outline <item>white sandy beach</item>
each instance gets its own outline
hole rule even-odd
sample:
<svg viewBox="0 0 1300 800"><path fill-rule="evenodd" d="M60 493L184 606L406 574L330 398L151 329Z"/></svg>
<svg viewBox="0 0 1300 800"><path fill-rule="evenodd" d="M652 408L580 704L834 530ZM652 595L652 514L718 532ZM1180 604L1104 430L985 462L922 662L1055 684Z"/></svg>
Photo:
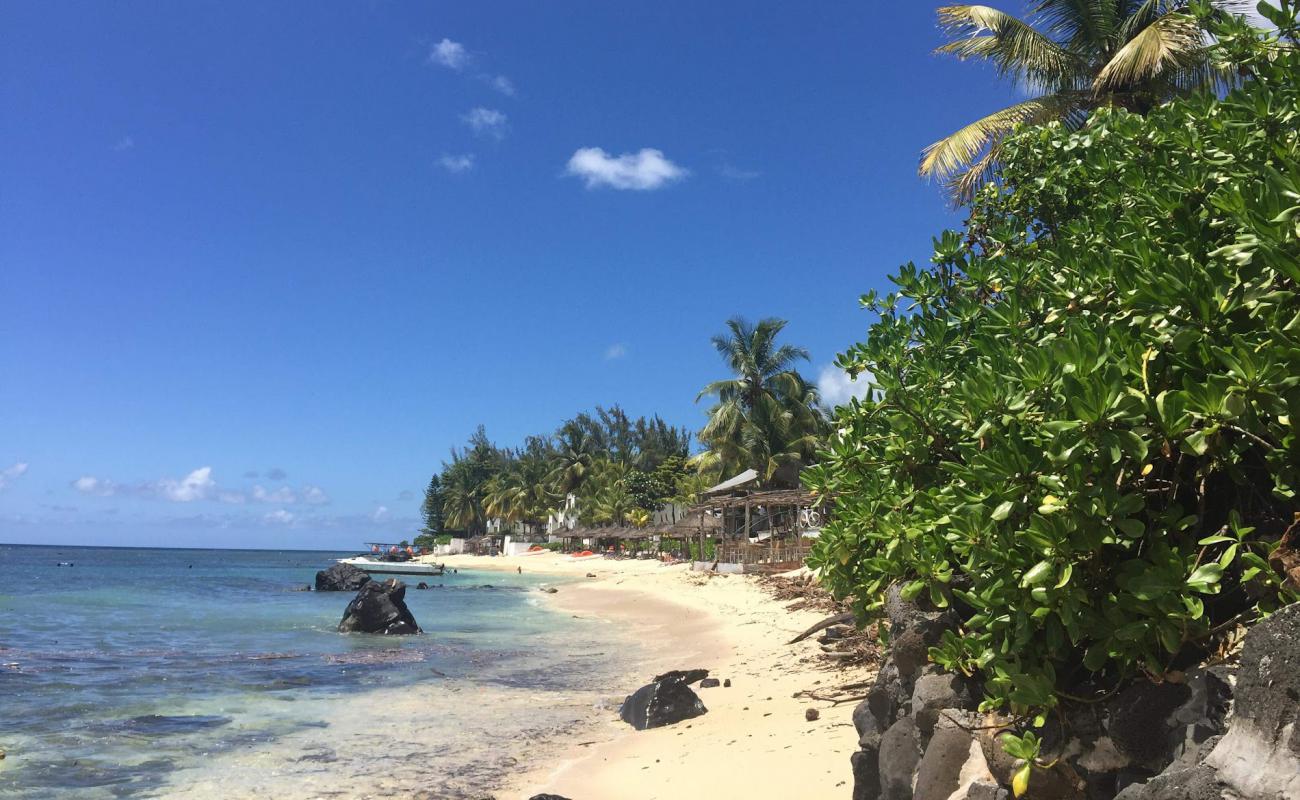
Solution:
<svg viewBox="0 0 1300 800"><path fill-rule="evenodd" d="M866 680L871 674L864 669L834 670L816 658L819 646L811 639L792 646L785 643L824 616L812 611L789 612L750 578L692 573L684 566L665 566L653 561L577 559L550 553L511 557L452 556L444 559L449 569L517 571L566 577L549 601L561 612L595 617L636 631L646 647L640 675L629 675L625 686L608 688L610 694L627 694L657 673L671 669L708 668L714 678L730 679L733 686L697 690L710 713L683 723L649 731L636 732L608 709L592 711L590 727L567 742L542 744L532 755L536 761L511 780L499 796L513 800L547 792L579 800L711 800L848 796L851 784L849 757L857 745L851 721L852 703L837 705L793 697L797 692ZM818 708L821 717L812 723L804 719L807 708Z"/></svg>

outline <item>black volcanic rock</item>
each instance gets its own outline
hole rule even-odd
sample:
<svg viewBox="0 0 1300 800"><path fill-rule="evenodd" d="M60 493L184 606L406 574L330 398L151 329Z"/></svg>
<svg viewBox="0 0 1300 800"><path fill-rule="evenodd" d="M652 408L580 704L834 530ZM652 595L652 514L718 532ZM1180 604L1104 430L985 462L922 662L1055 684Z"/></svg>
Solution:
<svg viewBox="0 0 1300 800"><path fill-rule="evenodd" d="M337 563L327 569L317 572L315 579L315 591L356 591L371 580L370 576L358 567L350 564Z"/></svg>
<svg viewBox="0 0 1300 800"><path fill-rule="evenodd" d="M356 632L395 635L417 634L422 632L404 601L405 585L394 579L383 582L369 581L362 586L348 606L338 627L339 632Z"/></svg>
<svg viewBox="0 0 1300 800"><path fill-rule="evenodd" d="M687 678L698 680L703 676L695 677L699 672L708 673L703 670L693 670L688 672L674 671L658 677L655 681L642 687L626 698L620 710L620 717L639 731L669 725L707 713L707 709L696 694L687 685Z"/></svg>

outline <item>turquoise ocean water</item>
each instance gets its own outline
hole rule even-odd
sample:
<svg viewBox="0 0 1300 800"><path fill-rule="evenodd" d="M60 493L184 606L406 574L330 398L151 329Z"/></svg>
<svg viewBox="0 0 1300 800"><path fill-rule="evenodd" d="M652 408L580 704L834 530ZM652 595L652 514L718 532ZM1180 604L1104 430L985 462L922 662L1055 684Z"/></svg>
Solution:
<svg viewBox="0 0 1300 800"><path fill-rule="evenodd" d="M482 572L423 579L437 586L418 592L408 577L407 603L426 633L413 638L339 634L334 630L351 594L296 591L343 553L0 546L0 749L0 797L51 798L388 796L454 798L484 797L535 741L562 734L601 700L594 688L615 682L631 645L602 624L549 611L532 576Z"/></svg>

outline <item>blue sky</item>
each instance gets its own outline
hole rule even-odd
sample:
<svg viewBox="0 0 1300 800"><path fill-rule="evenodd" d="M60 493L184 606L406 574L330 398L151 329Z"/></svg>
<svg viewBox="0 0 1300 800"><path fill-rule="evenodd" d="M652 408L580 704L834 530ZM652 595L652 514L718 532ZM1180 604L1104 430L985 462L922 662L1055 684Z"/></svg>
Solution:
<svg viewBox="0 0 1300 800"><path fill-rule="evenodd" d="M931 3L623 2L320 2L308 4L10 1L0 7L6 37L0 67L0 541L194 546L353 547L366 538L409 535L427 476L481 421L499 443L511 443L600 403L698 428L704 415L695 393L722 373L708 340L730 315L786 317L789 340L812 350L814 377L867 328L856 299L904 261L928 259L930 236L958 222L935 189L914 176L919 149L967 120L1016 98L989 70L931 55L939 40Z"/></svg>

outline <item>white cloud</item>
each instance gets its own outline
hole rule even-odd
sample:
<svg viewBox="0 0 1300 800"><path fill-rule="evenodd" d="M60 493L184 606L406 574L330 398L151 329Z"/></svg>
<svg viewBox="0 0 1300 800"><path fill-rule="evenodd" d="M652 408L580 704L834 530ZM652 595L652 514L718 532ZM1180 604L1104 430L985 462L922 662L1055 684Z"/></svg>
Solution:
<svg viewBox="0 0 1300 800"><path fill-rule="evenodd" d="M438 161L439 166L451 173L456 174L465 172L471 170L475 164L475 156L472 154L463 154L459 155L443 154Z"/></svg>
<svg viewBox="0 0 1300 800"><path fill-rule="evenodd" d="M0 471L0 490L7 488L13 481L23 476L28 470L29 465L25 462L18 462Z"/></svg>
<svg viewBox="0 0 1300 800"><path fill-rule="evenodd" d="M250 499L255 502L264 502L276 504L293 504L297 502L297 496L291 488L286 486L277 487L273 490L269 490L260 485L255 485L250 494Z"/></svg>
<svg viewBox="0 0 1300 800"><path fill-rule="evenodd" d="M198 500L210 499L215 495L216 485L211 476L212 471L211 467L204 466L195 470L179 480L168 478L161 479L155 485L157 492L166 499L176 502L192 502Z"/></svg>
<svg viewBox="0 0 1300 800"><path fill-rule="evenodd" d="M377 522L382 521L388 517L390 512L387 506L383 505L378 505L370 516L372 521Z"/></svg>
<svg viewBox="0 0 1300 800"><path fill-rule="evenodd" d="M819 392L824 403L830 406L837 406L846 404L850 398L864 398L870 390L871 374L862 374L855 380L847 373L834 365L827 365L821 370L817 382Z"/></svg>
<svg viewBox="0 0 1300 800"><path fill-rule="evenodd" d="M604 360L614 360L624 358L627 354L627 349L625 345L621 343L614 343L607 348L604 354Z"/></svg>
<svg viewBox="0 0 1300 800"><path fill-rule="evenodd" d="M83 476L71 482L72 487L79 492L85 494L104 497L116 495L120 492L122 487L111 481L91 476Z"/></svg>
<svg viewBox="0 0 1300 800"><path fill-rule="evenodd" d="M462 70L468 62L469 54L463 44L444 38L431 49L429 58L431 62L458 71Z"/></svg>
<svg viewBox="0 0 1300 800"><path fill-rule="evenodd" d="M296 490L290 486L267 487L258 483L248 490L221 488L213 477L212 468L206 466L194 470L181 478L165 478L133 484L121 484L111 480L92 476L82 476L71 483L72 488L83 494L102 497L117 496L132 496L186 503L201 501L213 501L231 505L257 504L322 506L331 503L330 498L320 487L307 484ZM265 473L268 478L277 479L287 476L283 470L276 468Z"/></svg>
<svg viewBox="0 0 1300 800"><path fill-rule="evenodd" d="M516 94L516 89L511 79L504 75L490 76L486 75L482 77L492 88L504 95L512 97Z"/></svg>
<svg viewBox="0 0 1300 800"><path fill-rule="evenodd" d="M304 485L302 489L300 498L303 503L310 505L326 505L330 503L330 499L322 489L316 486L310 485Z"/></svg>
<svg viewBox="0 0 1300 800"><path fill-rule="evenodd" d="M567 174L583 178L588 189L604 186L622 190L654 190L687 176L690 172L665 158L661 151L653 148L644 148L637 153L627 153L614 157L599 147L579 148L567 163Z"/></svg>
<svg viewBox="0 0 1300 800"><path fill-rule="evenodd" d="M117 152L124 152L133 148L135 144L133 137L129 136L123 136L116 141L113 146L112 149Z"/></svg>
<svg viewBox="0 0 1300 800"><path fill-rule="evenodd" d="M291 524L296 518L294 514L283 509L279 509L268 513L263 516L263 520L269 523L285 525Z"/></svg>
<svg viewBox="0 0 1300 800"><path fill-rule="evenodd" d="M461 120L477 134L494 138L499 140L504 138L507 128L507 117L502 111L481 107L475 107L461 116Z"/></svg>

